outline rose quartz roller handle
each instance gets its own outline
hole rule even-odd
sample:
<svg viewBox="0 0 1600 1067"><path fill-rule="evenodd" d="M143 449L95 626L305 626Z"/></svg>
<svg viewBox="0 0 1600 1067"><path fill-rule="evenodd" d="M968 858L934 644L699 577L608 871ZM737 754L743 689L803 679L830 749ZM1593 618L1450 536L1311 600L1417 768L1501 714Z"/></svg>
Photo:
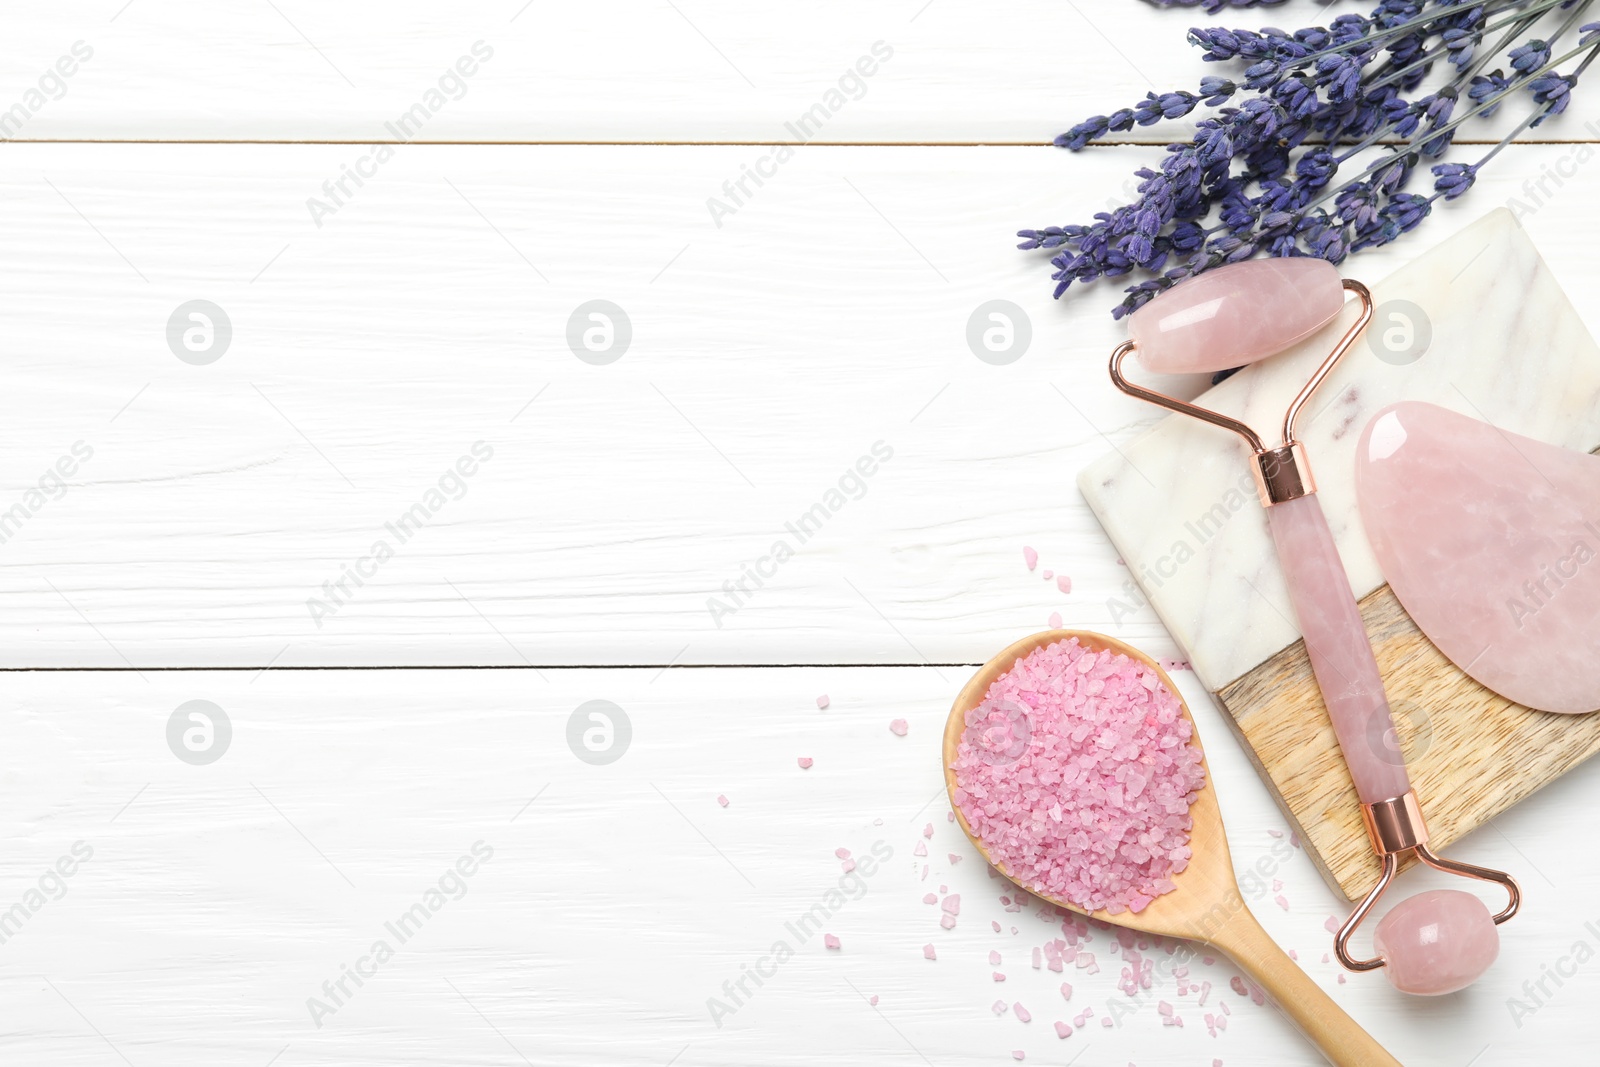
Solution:
<svg viewBox="0 0 1600 1067"><path fill-rule="evenodd" d="M1314 493L1268 507L1268 521L1312 667L1361 802L1371 804L1405 795L1411 788L1403 759L1394 747L1392 717L1370 641L1321 505Z"/></svg>

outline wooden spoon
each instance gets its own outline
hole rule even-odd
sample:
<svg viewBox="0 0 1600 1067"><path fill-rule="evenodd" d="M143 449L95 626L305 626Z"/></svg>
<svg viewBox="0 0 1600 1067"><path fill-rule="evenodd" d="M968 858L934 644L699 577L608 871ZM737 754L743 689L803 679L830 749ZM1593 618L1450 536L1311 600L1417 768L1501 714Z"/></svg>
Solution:
<svg viewBox="0 0 1600 1067"><path fill-rule="evenodd" d="M1035 648L1075 637L1088 650L1117 652L1145 663L1177 699L1185 717L1194 722L1176 686L1155 661L1122 641L1089 632L1051 630L1018 640L984 665L958 694L948 719L942 746L947 789L959 824L980 854L995 868L1029 892L1060 907L1134 931L1201 942L1230 957L1266 991L1309 1040L1337 1067L1399 1067L1399 1063L1351 1018L1273 942L1246 906L1237 884L1209 772L1192 806L1191 863L1173 879L1176 889L1155 899L1139 914L1126 911L1114 916L1102 911L1090 912L1017 879L990 855L955 802L956 780L954 765L968 710L979 706L993 681ZM1200 744L1197 731L1192 743Z"/></svg>

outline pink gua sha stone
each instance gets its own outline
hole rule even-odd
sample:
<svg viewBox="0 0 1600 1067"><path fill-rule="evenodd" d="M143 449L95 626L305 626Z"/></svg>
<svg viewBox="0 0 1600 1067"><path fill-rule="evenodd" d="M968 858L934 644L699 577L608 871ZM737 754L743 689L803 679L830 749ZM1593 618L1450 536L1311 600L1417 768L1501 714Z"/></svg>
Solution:
<svg viewBox="0 0 1600 1067"><path fill-rule="evenodd" d="M1128 317L1129 329L1140 362L1152 372L1170 374L1211 372L1242 366L1283 350L1318 330L1339 314L1345 303L1341 279L1333 264L1307 256L1249 260L1200 274L1177 285Z"/></svg>
<svg viewBox="0 0 1600 1067"><path fill-rule="evenodd" d="M1600 709L1600 497L1600 458L1526 438L1431 404L1404 401L1378 412L1364 432L1357 450L1357 490L1363 522L1385 578L1415 623L1451 661L1488 689L1528 707L1549 712L1582 713Z"/></svg>
<svg viewBox="0 0 1600 1067"><path fill-rule="evenodd" d="M1386 914L1375 929L1374 946L1387 962L1383 973L1400 992L1430 996L1451 993L1468 986L1487 970L1498 955L1499 941L1497 928L1485 904L1474 895L1456 890L1432 890L1408 898Z"/></svg>

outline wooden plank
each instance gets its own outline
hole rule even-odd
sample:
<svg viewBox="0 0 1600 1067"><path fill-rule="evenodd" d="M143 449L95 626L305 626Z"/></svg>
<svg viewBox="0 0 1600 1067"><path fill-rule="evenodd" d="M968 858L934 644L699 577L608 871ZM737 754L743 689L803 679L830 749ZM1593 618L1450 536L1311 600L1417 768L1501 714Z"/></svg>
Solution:
<svg viewBox="0 0 1600 1067"><path fill-rule="evenodd" d="M409 0L385 5L381 19L360 5L318 5L298 0L224 8L198 0L109 0L88 10L38 6L11 12L0 83L8 86L4 107L24 101L27 119L1 133L18 140L395 140L384 125L439 91L424 126L408 135L427 141L734 142L795 140L784 125L824 102L829 114L817 140L853 143L1043 143L1081 119L1135 104L1148 90L1192 89L1220 68L1202 63L1184 35L1191 24L1259 27L1272 18L1292 25L1326 21L1327 13L1310 4L1280 11L1207 15L1134 3L1062 4L1033 0L1001 5L943 0L899 0L891 5L822 0L790 18L731 0L617 0L603 5L531 4L524 0L430 4ZM1539 139L1593 140L1600 99L1580 88L1570 113L1537 129ZM80 40L93 55L59 86L50 79L34 106L26 95ZM1509 111L1464 136L1495 142L1522 117ZM850 74L879 41L894 55L860 83ZM480 40L493 55L459 83L450 75ZM1187 126L1137 128L1128 138L1165 137Z"/></svg>
<svg viewBox="0 0 1600 1067"><path fill-rule="evenodd" d="M1444 850L1600 751L1600 716L1573 716L1533 711L1492 693L1457 669L1418 629L1386 585L1362 600L1361 607L1391 702L1397 737L1436 849ZM1218 692L1263 779L1269 781L1285 814L1297 825L1319 870L1352 900L1361 899L1377 880L1379 868L1361 822L1358 802L1301 640ZM1537 870L1510 870L1526 886L1537 880ZM1388 751L1386 738L1372 739L1376 750Z"/></svg>
<svg viewBox="0 0 1600 1067"><path fill-rule="evenodd" d="M5 513L82 440L95 454L0 544L0 663L12 666L977 662L1060 611L1068 625L1114 633L1157 655L1177 653L1152 612L1119 612L1128 578L1072 484L1073 474L1154 417L1149 407L1113 393L1103 362L1122 331L1108 316L1113 286L1051 303L1044 261L1011 248L1010 230L1106 196L1147 153L1127 148L1072 160L1042 149L821 148L804 151L718 229L704 200L751 158L746 148L408 147L318 229L304 204L351 156L343 146L10 146L1 165L8 373L0 410L12 442L0 459ZM1567 150L1538 145L1504 153L1464 201L1442 207L1413 241L1361 256L1360 271L1378 277L1511 194ZM1581 292L1595 275L1586 237L1568 218L1600 177L1589 167L1525 224L1564 284ZM622 305L633 322L632 348L606 367L579 361L565 340L569 317L597 297ZM234 324L230 349L205 367L180 361L168 345L168 319L194 298L218 303ZM1009 366L982 362L967 345L968 319L995 299L1013 301L1031 321L1031 347ZM829 502L842 504L759 588L743 577L802 516ZM387 530L445 479L448 498L425 529L402 542ZM455 499L454 465L481 440L495 450ZM869 479L853 473L879 440L895 452ZM363 561L380 538L396 551L380 565ZM1045 568L1074 580L1070 595L1041 577ZM1022 568L1022 544L1042 552L1039 571ZM356 588L343 574L353 564L374 571ZM710 597L738 610L712 618ZM314 620L312 598L338 609Z"/></svg>
<svg viewBox="0 0 1600 1067"><path fill-rule="evenodd" d="M994 1064L1020 1048L1034 1061L1173 1063L1221 1058L1232 1067L1307 1067L1320 1061L1276 1013L1230 991L1231 967L1190 960L1190 983L1211 982L1206 1008L1179 992L1161 951L1150 993L1136 1000L1119 991L1120 962L1097 931L1098 972L1032 970L1029 948L1060 930L1031 907L1008 913L983 869L947 820L937 755L942 721L965 673L925 668L496 671L28 672L5 674L0 699L7 740L0 916L84 842L63 893L52 878L0 943L0 1011L14 1022L0 1041L7 1062L73 1067L160 1064L426 1065L560 1063L637 1067L813 1063L832 1056L852 1062ZM1600 802L1600 779L1575 774L1500 821L1510 842L1490 832L1460 846L1462 857L1512 867L1523 853L1553 880L1531 875L1527 911L1504 930L1502 957L1475 993L1417 1005L1371 974L1338 985L1323 921L1341 905L1300 852L1267 833L1285 826L1192 675L1179 673L1207 752L1246 898L1280 944L1298 950L1300 966L1406 1063L1464 1062L1493 1044L1481 1063L1560 1054L1589 1031L1588 972L1580 973L1519 1027L1504 1003L1585 932L1599 858L1572 845L1563 813ZM809 940L718 1027L706 1005L841 881L839 846L865 857L878 841L893 854L827 920L840 952ZM306 1001L371 954L371 946L481 841L493 851L402 945L317 1026ZM565 740L572 712L591 700L610 700L629 716L632 740L612 764L582 763ZM231 744L209 765L181 762L168 747L168 719L191 700L212 701L231 721ZM943 887L963 897L957 928L946 932L922 897ZM1116 1008L1116 1029L1091 1024L1063 1043L1050 1025L1089 1008L1105 1018ZM1228 1003L1230 1028L1210 1039L1202 1017ZM995 999L1028 1006L1033 1022L991 1013ZM1162 1026L1158 1001L1171 1002L1185 1027ZM908 737L890 734L891 717L909 720ZM913 854L930 821L929 858Z"/></svg>

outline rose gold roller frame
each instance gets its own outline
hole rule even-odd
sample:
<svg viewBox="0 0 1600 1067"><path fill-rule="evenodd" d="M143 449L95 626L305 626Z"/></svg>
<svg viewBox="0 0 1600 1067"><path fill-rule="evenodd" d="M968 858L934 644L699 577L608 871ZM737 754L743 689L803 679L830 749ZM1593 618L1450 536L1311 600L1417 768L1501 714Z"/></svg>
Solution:
<svg viewBox="0 0 1600 1067"><path fill-rule="evenodd" d="M1361 314L1290 404L1284 417L1282 443L1268 448L1252 428L1236 419L1135 384L1122 373L1123 361L1137 349L1134 341L1125 341L1114 350L1110 362L1110 376L1118 389L1140 399L1231 431L1242 437L1253 453L1253 471L1263 507L1270 508L1317 492L1304 448L1297 435L1297 420L1307 402L1357 340L1372 318L1373 304L1370 292L1362 283L1344 279L1342 286L1361 301ZM1518 912L1522 896L1517 882L1505 872L1444 859L1428 848L1429 836L1414 789L1396 796L1361 805L1361 814L1370 840L1384 867L1377 882L1335 935L1335 951L1342 965L1353 971L1370 971L1386 966L1382 956L1360 961L1350 954L1348 941L1394 878L1402 855L1410 850L1421 862L1443 872L1499 884L1507 890L1510 902L1492 918L1496 925L1506 922Z"/></svg>

